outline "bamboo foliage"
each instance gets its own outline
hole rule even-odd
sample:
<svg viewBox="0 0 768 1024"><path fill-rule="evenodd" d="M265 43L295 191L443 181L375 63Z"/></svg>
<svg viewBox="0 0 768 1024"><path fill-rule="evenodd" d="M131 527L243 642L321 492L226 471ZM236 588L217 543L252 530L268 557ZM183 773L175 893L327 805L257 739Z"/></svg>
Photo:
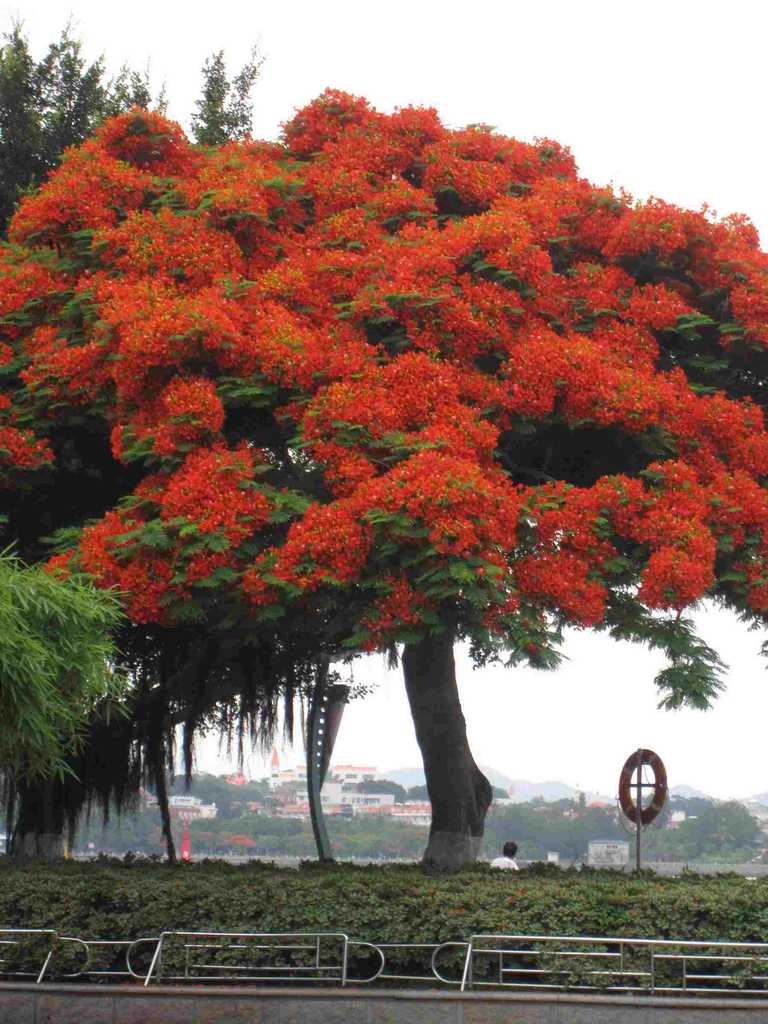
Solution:
<svg viewBox="0 0 768 1024"><path fill-rule="evenodd" d="M122 618L117 600L111 592L98 591L78 576L62 580L38 567L29 567L7 551L0 555L0 764L1 769L29 777L59 775L67 771L67 759L79 745L90 713L106 701L113 703L117 714L126 679L112 668L115 653L111 632Z"/></svg>

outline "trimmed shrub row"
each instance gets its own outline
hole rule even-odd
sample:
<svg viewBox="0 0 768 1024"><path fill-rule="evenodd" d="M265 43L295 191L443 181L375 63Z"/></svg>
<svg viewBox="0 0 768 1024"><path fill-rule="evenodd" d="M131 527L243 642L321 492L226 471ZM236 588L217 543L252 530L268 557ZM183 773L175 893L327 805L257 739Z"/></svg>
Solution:
<svg viewBox="0 0 768 1024"><path fill-rule="evenodd" d="M254 863L241 867L213 861L175 867L159 864L115 862L18 867L0 861L0 927L44 927L85 938L136 938L170 930L263 931L343 931L356 940L438 942L463 939L477 932L595 935L768 942L768 880L751 880L735 876L661 878L648 874L638 878L607 872L530 869L509 875L480 865L449 877L425 877L416 866L357 867L304 865L298 871Z"/></svg>

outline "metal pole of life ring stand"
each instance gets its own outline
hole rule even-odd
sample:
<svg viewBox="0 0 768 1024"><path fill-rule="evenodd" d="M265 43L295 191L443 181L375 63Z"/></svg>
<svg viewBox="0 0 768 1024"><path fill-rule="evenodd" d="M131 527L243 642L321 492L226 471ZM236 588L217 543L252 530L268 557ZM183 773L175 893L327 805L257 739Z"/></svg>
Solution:
<svg viewBox="0 0 768 1024"><path fill-rule="evenodd" d="M642 748L638 748L636 758L637 756L636 769L637 773L636 786L636 873L641 872L641 847L642 823Z"/></svg>
<svg viewBox="0 0 768 1024"><path fill-rule="evenodd" d="M644 749L639 747L636 754L636 765L637 777L634 786L636 793L636 872L640 872L642 868L642 829L643 825L642 816L643 812L642 791L646 788L651 788L656 789L656 780L652 783L644 783L642 779L643 757Z"/></svg>
<svg viewBox="0 0 768 1024"><path fill-rule="evenodd" d="M636 796L636 872L640 872L642 868L642 829L643 825L642 816L643 809L642 792L644 788L655 788L656 783L643 783L642 779L643 757L643 748L638 748L636 756L636 766L637 776L635 784Z"/></svg>

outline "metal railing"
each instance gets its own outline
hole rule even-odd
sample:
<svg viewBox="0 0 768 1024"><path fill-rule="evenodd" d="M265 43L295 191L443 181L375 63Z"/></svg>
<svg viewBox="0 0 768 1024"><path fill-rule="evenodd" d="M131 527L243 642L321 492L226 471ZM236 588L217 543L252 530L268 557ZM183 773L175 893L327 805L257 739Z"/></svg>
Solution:
<svg viewBox="0 0 768 1024"><path fill-rule="evenodd" d="M426 943L374 943L350 939L345 933L221 933L165 932L159 937L153 958L144 980L147 987L153 981L293 981L367 985L376 982L417 982L460 986L462 977L447 978L438 967L439 960L447 951L466 950L466 942ZM426 960L425 974L403 973L390 969L397 960L411 962L413 951ZM354 962L374 958L375 966L368 976L361 976L349 968ZM458 960L458 974L464 957ZM168 969L169 956L173 965Z"/></svg>
<svg viewBox="0 0 768 1024"><path fill-rule="evenodd" d="M176 981L315 981L347 983L348 937L342 933L304 932L282 933L238 933L169 931L161 933L144 984L148 987L152 980Z"/></svg>
<svg viewBox="0 0 768 1024"><path fill-rule="evenodd" d="M592 991L656 994L711 994L768 995L768 943L712 941L662 940L621 937L595 937L479 934L471 937L468 944L461 986L462 991L475 987L490 986L517 989Z"/></svg>
<svg viewBox="0 0 768 1024"><path fill-rule="evenodd" d="M35 977L37 984L42 981L51 963L57 936L55 931L50 929L21 929L9 928L0 930L0 976L13 977ZM32 962L37 959L43 961L31 971ZM41 947L35 950L34 946Z"/></svg>
<svg viewBox="0 0 768 1024"><path fill-rule="evenodd" d="M627 937L476 934L468 940L437 943L371 942L352 940L343 932L211 932L167 931L158 936L133 940L91 939L58 935L53 929L0 929L0 977L42 980L139 980L147 987L153 982L318 982L331 985L414 984L443 987L519 989L653 994L768 996L768 943L651 939Z"/></svg>
<svg viewBox="0 0 768 1024"><path fill-rule="evenodd" d="M370 984L376 981L434 983L435 981L448 986L461 985L461 977L450 978L442 974L438 966L438 960L449 950L466 950L468 944L464 942L452 941L441 943L366 943L351 941L349 947L368 947L376 952L380 959L380 967L368 978L348 977L348 984ZM410 973L405 974L387 971L389 960L411 960L410 951L418 951L417 958L423 956L428 965L429 973L418 974Z"/></svg>
<svg viewBox="0 0 768 1024"><path fill-rule="evenodd" d="M152 944L156 946L159 938L155 937L140 938L135 940L90 939L62 936L58 941L63 953L73 952L82 954L84 961L76 970L60 972L58 976L63 979L70 980L81 978L101 978L130 979L145 981L147 975L135 969L131 957L141 946ZM65 948L68 943L71 949Z"/></svg>
<svg viewBox="0 0 768 1024"><path fill-rule="evenodd" d="M52 975L57 965L56 976L68 980L83 978L131 978L144 981L147 975L135 970L130 956L142 945L158 943L157 937L132 940L97 940L58 935L53 929L0 929L0 977L34 978L37 983ZM99 963L106 955L111 961ZM115 959L123 962L114 965Z"/></svg>

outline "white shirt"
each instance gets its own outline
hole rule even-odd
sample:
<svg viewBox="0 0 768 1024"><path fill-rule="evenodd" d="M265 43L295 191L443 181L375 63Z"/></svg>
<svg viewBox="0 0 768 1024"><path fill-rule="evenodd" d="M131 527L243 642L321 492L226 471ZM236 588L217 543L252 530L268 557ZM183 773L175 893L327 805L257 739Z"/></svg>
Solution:
<svg viewBox="0 0 768 1024"><path fill-rule="evenodd" d="M490 866L493 868L516 871L520 869L515 859L503 856L492 859Z"/></svg>

